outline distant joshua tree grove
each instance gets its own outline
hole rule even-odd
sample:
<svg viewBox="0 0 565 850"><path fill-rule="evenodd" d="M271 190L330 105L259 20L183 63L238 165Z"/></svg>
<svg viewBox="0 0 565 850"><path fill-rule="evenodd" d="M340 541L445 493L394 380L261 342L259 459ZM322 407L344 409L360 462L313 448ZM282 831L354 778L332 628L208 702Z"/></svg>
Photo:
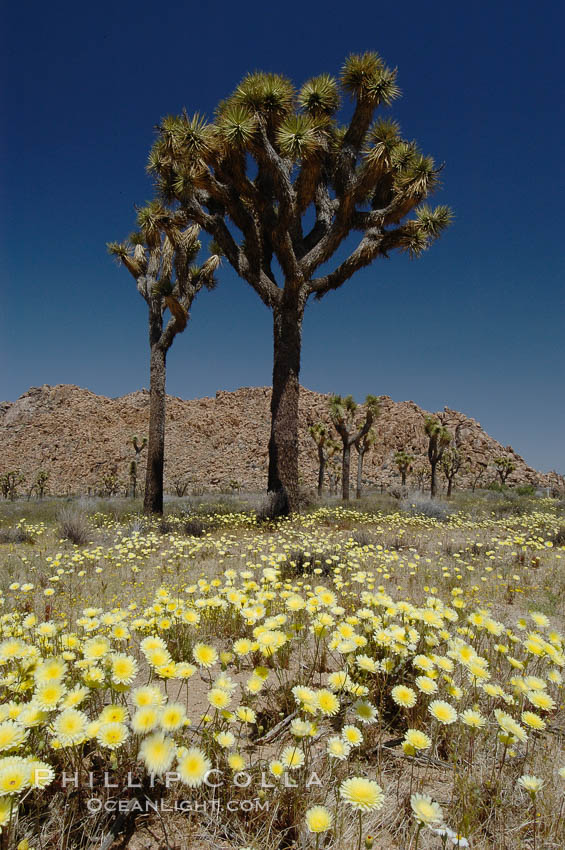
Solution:
<svg viewBox="0 0 565 850"><path fill-rule="evenodd" d="M448 225L452 215L445 205L432 209L423 202L438 185L439 171L432 158L421 153L415 142L403 138L398 124L386 117L373 121L379 107L390 105L399 95L395 70L389 69L375 52L349 56L343 67L339 81L326 73L310 79L298 91L285 76L260 72L247 75L228 98L219 103L212 124L196 113L163 118L147 166L155 178L159 198L208 232L231 266L250 285L273 314L274 357L269 450L268 490L277 494L281 514L298 508L298 408L302 326L305 305L311 296L318 299L340 287L360 269L398 249L417 258ZM359 234L357 246L328 269L328 263L352 233ZM342 94L353 100L352 115L344 126L338 118ZM162 302L156 302L154 312L158 321ZM147 487L146 499L151 506L152 490ZM160 371L164 373L164 353L160 354Z"/></svg>
<svg viewBox="0 0 565 850"><path fill-rule="evenodd" d="M351 395L343 398L339 395L333 395L330 401L330 416L333 424L341 439L343 448L342 459L342 499L348 502L350 493L350 459L351 447L361 442L369 432L374 420L379 415L379 401L375 396L367 395L364 407L364 420L358 425L356 421L359 407Z"/></svg>
<svg viewBox="0 0 565 850"><path fill-rule="evenodd" d="M108 250L134 277L138 291L146 302L148 310L150 356L150 407L146 478L144 498L144 512L159 514L163 513L163 490L166 396L166 362L167 354L176 336L186 328L190 309L197 294L204 287L211 289L214 285L214 273L219 264L219 257L213 253L200 268L192 264L202 246L198 238L199 226L189 224L183 211L170 212L157 200L138 210L137 223L139 229L125 242L108 244ZM164 319L167 308L170 313L169 319Z"/></svg>

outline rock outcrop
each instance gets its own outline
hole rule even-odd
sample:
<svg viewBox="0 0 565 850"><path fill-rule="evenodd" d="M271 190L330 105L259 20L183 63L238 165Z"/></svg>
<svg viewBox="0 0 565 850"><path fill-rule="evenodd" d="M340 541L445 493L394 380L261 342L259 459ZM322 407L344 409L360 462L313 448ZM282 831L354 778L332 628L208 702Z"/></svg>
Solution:
<svg viewBox="0 0 565 850"><path fill-rule="evenodd" d="M147 434L149 392L144 390L116 398L106 398L74 385L46 386L31 389L14 402L0 403L0 473L13 469L21 469L29 484L40 469L50 471L49 492L60 494L97 492L105 475L116 475L125 490L132 453L131 436ZM259 387L217 392L215 398L185 400L175 397L168 397L165 488L174 493L176 482L189 481L191 486L214 490L228 489L230 482L237 482L245 489L263 489L266 480L269 421L270 388ZM386 396L382 398L381 415L375 425L378 437L374 447L366 456L364 477L368 482L387 485L399 483L399 476L393 460L395 451L403 448L425 462L426 442L423 429L423 419L427 412L411 401L397 402ZM530 483L543 487L564 487L562 475L537 473L510 447L504 447L484 432L479 423L461 413L446 408L439 414L452 434L457 429L462 452L475 469L490 465L499 454L511 454L516 467L508 483ZM308 424L321 420L329 421L327 412L328 396L302 389L300 406L300 438L301 472L304 485L312 488L316 483L317 462L315 447L308 433ZM460 486L471 483L470 472L465 472L456 483ZM480 483L493 479L491 468Z"/></svg>

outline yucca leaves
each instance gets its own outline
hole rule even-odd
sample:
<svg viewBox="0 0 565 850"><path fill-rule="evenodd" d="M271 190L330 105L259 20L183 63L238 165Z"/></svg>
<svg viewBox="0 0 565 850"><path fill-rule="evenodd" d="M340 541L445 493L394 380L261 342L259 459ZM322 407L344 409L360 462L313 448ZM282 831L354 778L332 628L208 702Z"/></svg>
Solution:
<svg viewBox="0 0 565 850"><path fill-rule="evenodd" d="M309 115L293 114L285 119L278 129L276 138L281 154L294 160L308 157L320 149L321 143L319 127Z"/></svg>
<svg viewBox="0 0 565 850"><path fill-rule="evenodd" d="M392 154L401 141L400 130L400 126L396 121L390 120L380 120L370 130L368 139L370 146L366 152L365 157L365 161L371 166L377 167L380 170L390 167Z"/></svg>
<svg viewBox="0 0 565 850"><path fill-rule="evenodd" d="M173 296L174 286L170 279L166 278L161 278L154 283L151 289L151 295L155 298L161 298L165 299Z"/></svg>
<svg viewBox="0 0 565 850"><path fill-rule="evenodd" d="M255 72L247 75L237 88L230 100L236 105L275 121L279 121L291 112L294 104L295 92L292 83L284 76L271 73Z"/></svg>
<svg viewBox="0 0 565 850"><path fill-rule="evenodd" d="M450 208L444 205L440 205L432 210L427 204L423 204L415 211L416 215L416 220L419 224L424 232L431 238L437 238L451 223L453 219L453 214Z"/></svg>
<svg viewBox="0 0 565 850"><path fill-rule="evenodd" d="M233 103L226 106L219 118L217 126L219 135L222 141L226 143L229 147L238 148L247 148L251 143L255 135L257 128L257 120L254 114L245 105Z"/></svg>
<svg viewBox="0 0 565 850"><path fill-rule="evenodd" d="M365 84L364 95L376 105L383 103L388 106L401 95L401 89L396 85L397 69L392 69L384 68Z"/></svg>
<svg viewBox="0 0 565 850"><path fill-rule="evenodd" d="M392 150L390 156L391 164L397 172L402 172L408 169L412 163L413 163L418 152L417 147L414 142L405 142L403 141L396 145Z"/></svg>
<svg viewBox="0 0 565 850"><path fill-rule="evenodd" d="M409 254L412 259L419 257L427 249L429 242L429 238L426 233L413 222L406 226L406 233L401 243L401 249L405 252Z"/></svg>
<svg viewBox="0 0 565 850"><path fill-rule="evenodd" d="M365 91L368 84L375 81L379 73L384 69L384 64L382 60L376 52L366 52L362 54L351 54L346 60L342 69L341 76L341 84L344 90L355 96L362 95Z"/></svg>
<svg viewBox="0 0 565 850"><path fill-rule="evenodd" d="M115 257L118 262L123 262L124 258L129 257L130 255L130 250L129 246L127 242L120 242L115 241L107 243L107 250L110 255Z"/></svg>
<svg viewBox="0 0 565 850"><path fill-rule="evenodd" d="M169 295L164 297L164 302L176 320L176 324L179 332L183 332L186 327L188 318L188 312L184 306L174 297Z"/></svg>
<svg viewBox="0 0 565 850"><path fill-rule="evenodd" d="M137 224L147 244L151 248L155 247L160 244L161 233L161 229L165 221L169 221L170 213L159 201L154 200L138 210L137 217Z"/></svg>
<svg viewBox="0 0 565 850"><path fill-rule="evenodd" d="M396 179L396 185L412 197L422 197L432 191L436 184L438 179L434 161L432 157L416 153Z"/></svg>
<svg viewBox="0 0 565 850"><path fill-rule="evenodd" d="M323 115L330 116L339 108L340 101L337 83L335 79L328 74L323 74L307 81L302 87L298 96L298 103L301 108L310 115L314 117L318 117Z"/></svg>

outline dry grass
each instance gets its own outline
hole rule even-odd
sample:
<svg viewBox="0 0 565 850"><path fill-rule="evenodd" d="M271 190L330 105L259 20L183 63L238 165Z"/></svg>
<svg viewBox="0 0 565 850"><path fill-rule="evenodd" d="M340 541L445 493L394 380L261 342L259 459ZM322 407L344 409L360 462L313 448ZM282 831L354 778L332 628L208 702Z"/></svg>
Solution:
<svg viewBox="0 0 565 850"><path fill-rule="evenodd" d="M214 508L202 501L194 504L174 503L163 526L125 511L99 511L100 504L80 505L80 523L88 525L87 543L74 544L63 538L50 505L21 505L21 540L9 539L0 549L5 604L4 633L32 610L44 622L62 622L82 636L85 606L108 613L130 609L128 619L165 616L155 595L161 586L169 589L167 599L189 604L200 594L204 600L214 595L213 580L222 586L229 570L235 587L244 586L246 572L258 582L266 566L280 569L281 591L309 598L317 584L334 589L344 609L332 626L353 617L352 627L363 635L360 597L371 575L375 593L380 586L394 600L425 607L430 597L451 605L459 596L465 603L452 634L470 642L488 658L493 677L511 695L513 668L503 666L488 633L474 627L470 637L468 615L478 611L506 626L501 638L514 654L534 624L520 625L531 610L547 614L552 629L562 630L565 613L565 550L551 545L564 522L560 507L549 500L531 501L524 513L491 510L493 499L466 500L465 509L444 520L381 509L366 499L363 512L327 506L294 521L256 526L244 498ZM522 773L536 773L546 784L536 799L535 839L538 850L562 847L565 839L562 809L565 784L556 773L565 763L563 688L549 685L558 696L558 707L546 716L547 730L505 749L493 733L492 718L471 746L464 726L436 730L432 748L417 759L406 755L399 744L408 725L429 730L429 717L424 710L405 715L390 699L390 689L400 681L414 687L414 671L394 654L396 667L390 674L362 677L379 712L379 724L363 727L365 741L336 772L336 781L351 773L374 777L386 791L386 806L362 819L362 836L375 835L374 848L414 848L416 831L410 807L410 794L421 790L441 804L449 824L460 826L474 850L534 850L534 813L528 797L515 783ZM222 850L315 848L315 838L304 826L304 809L315 802L334 806L335 783L318 789L277 791L268 810L185 814L174 810L137 815L128 838L126 820L121 825L130 850L218 847ZM298 681L323 688L329 673L342 665L345 659L327 646L321 652L304 615L287 613L290 639L273 657L226 665L239 701L246 701L245 684L255 664L267 666L271 683L254 702L259 724L240 749L257 765L267 763L293 740L287 727L276 739L260 746L257 742L295 709L289 687ZM44 792L47 806L23 813L9 840L26 838L44 850L94 850L116 818L84 813L84 804L55 788ZM141 637L152 632L162 634L175 661L191 660L195 640L206 641L221 651L231 650L234 640L250 633L235 606L202 608L196 632L178 620L171 630L134 628L126 649L138 659L139 669L133 688L156 675L140 648ZM308 748L310 764L327 777L326 742L344 723L341 712L335 717L318 717L316 734ZM330 850L356 847L359 820L341 807L334 832L323 836L318 846ZM211 676L203 669L181 693L195 722L207 710ZM440 838L427 829L418 836L419 850L442 847ZM257 796L244 789L231 789L229 799L237 802ZM389 651L371 640L368 654L383 659ZM160 688L174 698L179 687L160 679ZM170 807L179 796L179 788L162 792ZM413 653L434 651L423 639ZM7 506L5 518L14 528L13 506ZM472 694L462 693L461 704L473 706ZM0 700L27 698L7 691ZM128 693L123 703L134 710ZM83 640L103 628L86 631ZM106 702L119 698L108 691Z"/></svg>

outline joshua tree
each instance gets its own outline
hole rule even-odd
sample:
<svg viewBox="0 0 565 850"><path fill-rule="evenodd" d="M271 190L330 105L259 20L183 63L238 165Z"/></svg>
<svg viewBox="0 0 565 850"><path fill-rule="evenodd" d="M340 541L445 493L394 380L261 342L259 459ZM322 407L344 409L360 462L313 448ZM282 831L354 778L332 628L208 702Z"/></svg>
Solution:
<svg viewBox="0 0 565 850"><path fill-rule="evenodd" d="M425 483L429 475L429 470L428 466L424 460L422 460L413 467L413 473L418 485L419 489L424 492Z"/></svg>
<svg viewBox="0 0 565 850"><path fill-rule="evenodd" d="M501 456L494 458L494 462L497 474L500 480L502 486L505 486L507 480L512 473L516 468L516 464L507 456Z"/></svg>
<svg viewBox="0 0 565 850"><path fill-rule="evenodd" d="M396 452L394 456L394 461L401 475L401 482L402 486L406 486L406 480L407 474L411 469L414 461L414 457L403 449Z"/></svg>
<svg viewBox="0 0 565 850"><path fill-rule="evenodd" d="M25 482L25 477L21 471L22 470L12 470L5 473L0 476L0 490L5 499L8 499L13 502L17 496L18 488Z"/></svg>
<svg viewBox="0 0 565 850"><path fill-rule="evenodd" d="M36 475L33 484L33 491L37 494L38 499L42 500L47 490L50 473L46 470L39 470Z"/></svg>
<svg viewBox="0 0 565 850"><path fill-rule="evenodd" d="M147 303L148 311L150 355L150 409L144 508L145 513L163 513L163 486L166 398L166 362L167 354L177 334L186 328L190 308L198 292L204 287L211 289L214 285L214 273L219 264L219 257L213 253L200 268L192 265L201 247L198 237L199 226L189 224L183 212L170 213L158 202L154 201L138 211L137 221L139 230L123 243L109 243L108 249L130 272L135 279L138 291ZM171 315L165 319L167 307Z"/></svg>
<svg viewBox="0 0 565 850"><path fill-rule="evenodd" d="M444 454L445 450L451 441L451 435L447 428L434 416L427 416L425 419L425 432L429 439L428 448L428 457L431 469L431 477L430 494L433 499L436 495L437 489L436 469Z"/></svg>
<svg viewBox="0 0 565 850"><path fill-rule="evenodd" d="M477 460L472 460L469 465L469 470L471 481L472 491L475 492L476 488L479 484L481 480L488 468L488 463Z"/></svg>
<svg viewBox="0 0 565 850"><path fill-rule="evenodd" d="M360 426L356 425L358 406L351 395L343 398L339 395L333 395L330 401L330 417L341 439L343 447L342 462L342 497L344 501L349 501L350 483L350 456L351 446L362 440L368 433L379 411L379 402L375 396L367 395L365 403L365 415L364 420Z"/></svg>
<svg viewBox="0 0 565 850"><path fill-rule="evenodd" d="M336 456L340 448L340 444L336 441L332 441L327 444L327 455L326 466L330 495L337 495L341 472L341 466Z"/></svg>
<svg viewBox="0 0 565 850"><path fill-rule="evenodd" d="M356 495L356 499L360 499L362 494L362 478L364 459L366 453L376 441L377 437L375 431L371 429L366 434L355 441L355 446L358 453L357 472Z"/></svg>
<svg viewBox="0 0 565 850"><path fill-rule="evenodd" d="M456 446L448 446L444 452L441 461L441 468L448 484L447 489L447 497L449 498L452 493L454 479L463 466L464 460L463 456L460 451Z"/></svg>
<svg viewBox="0 0 565 850"><path fill-rule="evenodd" d="M120 489L121 485L118 477L115 471L110 471L103 474L101 482L101 491L102 495L109 497L115 496Z"/></svg>
<svg viewBox="0 0 565 850"><path fill-rule="evenodd" d="M131 461L129 470L130 480L130 495L134 500L136 497L138 472L138 464L141 453L147 445L147 438L144 437L140 443L137 436L133 436L131 442L136 456Z"/></svg>
<svg viewBox="0 0 565 850"><path fill-rule="evenodd" d="M317 447L318 461L319 465L318 472L318 481L317 488L318 496L321 497L323 490L323 486L325 471L327 456L327 445L331 440L328 427L322 423L318 423L309 426L309 433Z"/></svg>
<svg viewBox="0 0 565 850"><path fill-rule="evenodd" d="M298 509L298 406L302 324L305 306L311 295L318 299L345 283L356 271L397 249L418 257L446 228L452 215L445 205L433 209L422 203L437 185L439 170L431 157L422 155L415 142L403 140L398 123L384 117L374 123L375 111L397 99L396 71L388 69L376 53L350 56L345 62L339 82L326 73L309 80L297 91L285 76L260 72L247 75L230 96L219 104L213 124L198 115L170 116L162 120L149 160L149 171L155 176L158 195L167 203L176 204L210 234L236 272L247 281L273 314L274 354L269 451L268 490L278 493L281 513ZM325 268L351 233L359 233L358 244L348 256L340 255L332 271ZM353 100L352 116L345 127L337 123L341 92Z"/></svg>

